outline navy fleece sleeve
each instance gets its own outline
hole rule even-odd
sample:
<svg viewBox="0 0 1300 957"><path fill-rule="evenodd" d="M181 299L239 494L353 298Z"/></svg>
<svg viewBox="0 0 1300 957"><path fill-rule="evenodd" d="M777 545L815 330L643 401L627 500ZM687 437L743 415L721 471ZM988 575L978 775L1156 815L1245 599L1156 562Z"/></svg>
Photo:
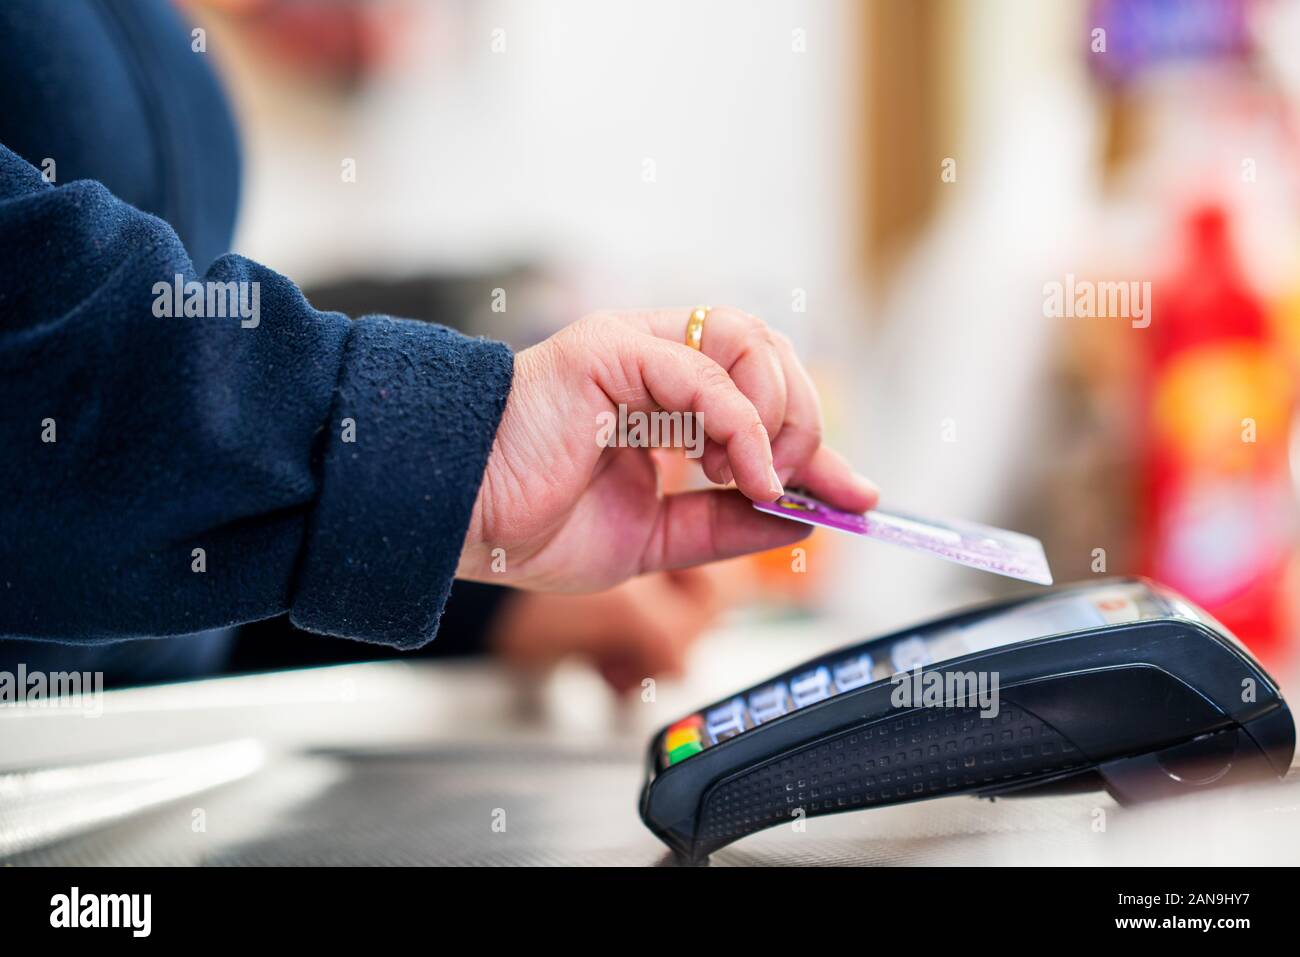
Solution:
<svg viewBox="0 0 1300 957"><path fill-rule="evenodd" d="M312 631L407 648L431 639L449 590L473 503L510 384L512 358L505 346L432 325L380 317L358 319L314 310L286 278L238 256L223 256L199 277L169 225L116 199L93 180L52 187L26 162L0 145L0 636L76 641L182 634L289 613L294 624ZM204 301L204 316L159 316L177 303L162 289L184 282L221 283ZM243 315L217 315L223 297L246 308Z"/></svg>

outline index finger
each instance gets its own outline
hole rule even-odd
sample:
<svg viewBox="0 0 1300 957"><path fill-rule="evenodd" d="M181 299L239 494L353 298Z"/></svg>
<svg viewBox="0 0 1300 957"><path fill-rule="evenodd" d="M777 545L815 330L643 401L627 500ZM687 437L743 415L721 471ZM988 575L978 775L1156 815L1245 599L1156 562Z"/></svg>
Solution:
<svg viewBox="0 0 1300 957"><path fill-rule="evenodd" d="M698 350L722 367L756 408L772 440L777 438L787 417L788 381L772 330L756 317L729 307L709 308ZM688 321L693 310L688 308L632 311L613 315L637 330L667 341L684 344Z"/></svg>

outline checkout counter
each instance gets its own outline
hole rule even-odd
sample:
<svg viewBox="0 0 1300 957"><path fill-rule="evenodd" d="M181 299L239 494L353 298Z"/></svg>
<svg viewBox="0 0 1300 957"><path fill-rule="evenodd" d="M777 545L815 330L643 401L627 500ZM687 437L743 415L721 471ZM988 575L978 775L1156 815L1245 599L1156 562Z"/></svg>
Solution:
<svg viewBox="0 0 1300 957"><path fill-rule="evenodd" d="M636 807L645 772L646 743L657 728L706 702L861 636L832 633L817 623L785 623L727 630L701 645L688 683L660 686L651 700L614 703L597 679L580 669L562 669L543 682L527 681L491 662L371 663L106 691L96 714L28 705L0 709L0 863L15 865L667 865L680 863L640 821ZM1123 807L1099 791L985 799L958 795L806 820L753 834L712 853L711 865L974 865L1293 864L1300 841L1300 775L1294 771L1284 781L1202 792L1155 803Z"/></svg>

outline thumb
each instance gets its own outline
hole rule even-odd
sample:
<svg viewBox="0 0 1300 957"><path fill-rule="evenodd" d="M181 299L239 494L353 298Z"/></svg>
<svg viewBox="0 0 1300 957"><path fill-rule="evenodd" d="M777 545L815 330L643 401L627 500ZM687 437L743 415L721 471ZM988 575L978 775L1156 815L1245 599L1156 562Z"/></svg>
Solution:
<svg viewBox="0 0 1300 957"><path fill-rule="evenodd" d="M748 499L736 491L715 489L668 495L661 499L653 528L641 558L640 573L681 568L779 547L799 541L811 533L812 527L771 516L754 509Z"/></svg>

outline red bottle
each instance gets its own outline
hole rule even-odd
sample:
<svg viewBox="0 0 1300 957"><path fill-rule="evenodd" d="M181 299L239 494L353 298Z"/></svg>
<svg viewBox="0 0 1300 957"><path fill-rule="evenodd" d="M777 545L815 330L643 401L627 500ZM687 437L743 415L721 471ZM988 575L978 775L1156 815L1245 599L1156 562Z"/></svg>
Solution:
<svg viewBox="0 0 1300 957"><path fill-rule="evenodd" d="M1250 287L1238 266L1225 213L1217 207L1202 207L1188 218L1180 266L1156 289L1149 328L1132 330L1145 348L1141 551L1145 573L1179 590L1219 620L1262 657L1277 660L1287 638L1289 615L1283 580L1295 547L1295 502L1287 456L1294 390L1282 345L1275 340L1264 304Z"/></svg>

